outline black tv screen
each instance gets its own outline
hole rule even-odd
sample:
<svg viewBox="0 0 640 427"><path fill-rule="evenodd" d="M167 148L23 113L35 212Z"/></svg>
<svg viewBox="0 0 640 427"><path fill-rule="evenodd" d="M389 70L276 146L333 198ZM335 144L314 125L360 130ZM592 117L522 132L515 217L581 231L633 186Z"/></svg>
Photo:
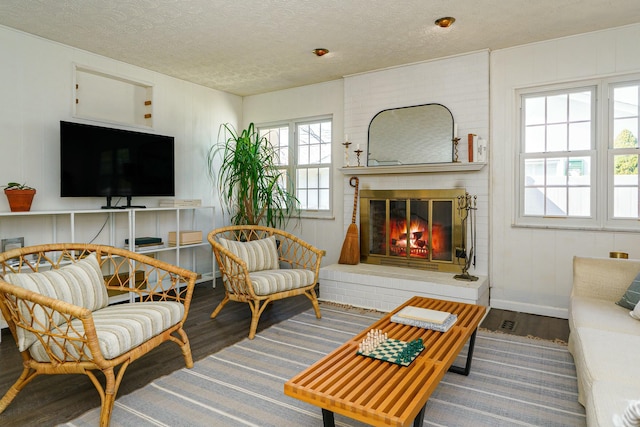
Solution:
<svg viewBox="0 0 640 427"><path fill-rule="evenodd" d="M107 197L107 205L111 208L111 198L126 197L128 207L132 196L175 196L174 147L174 137L61 121L60 125L61 197Z"/></svg>

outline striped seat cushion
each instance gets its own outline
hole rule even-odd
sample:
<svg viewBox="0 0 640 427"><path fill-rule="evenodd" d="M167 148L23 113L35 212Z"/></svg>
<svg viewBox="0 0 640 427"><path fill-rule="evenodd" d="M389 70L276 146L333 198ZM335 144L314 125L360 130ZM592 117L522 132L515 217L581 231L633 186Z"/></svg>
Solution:
<svg viewBox="0 0 640 427"><path fill-rule="evenodd" d="M112 359L142 344L180 321L184 314L184 307L181 303L168 301L144 302L112 305L93 312L93 318L102 354L105 359ZM81 350L77 348L77 343L58 339L56 345L49 343L49 347L58 358L70 360L77 360L81 352L90 354L89 349L85 348ZM49 358L40 341L36 341L28 350L35 360L42 362L49 362ZM80 336L85 332L81 321L77 319L71 322L71 326ZM62 347L70 356L65 357L61 349ZM66 329L66 324L60 327Z"/></svg>
<svg viewBox="0 0 640 427"><path fill-rule="evenodd" d="M314 284L315 276L315 272L305 269L278 269L274 270L266 270L250 273L249 277L253 285L255 293L258 295L263 296L279 292L287 291Z"/></svg>
<svg viewBox="0 0 640 427"><path fill-rule="evenodd" d="M20 287L43 295L94 311L107 306L108 302L108 296L100 266L94 252L84 259L57 269L38 273L9 273L4 275L3 279L7 282ZM52 327L65 321L63 317L56 313L53 314L50 326L47 314L38 306L26 301L21 301L18 305L25 323L31 322L33 312L34 324L47 325ZM17 328L18 344L20 351L26 350L36 339L35 335L21 328Z"/></svg>
<svg viewBox="0 0 640 427"><path fill-rule="evenodd" d="M247 268L249 272L275 269L279 269L279 256L277 248L275 236L271 236L267 238L245 242L234 241L220 238L219 243L225 248L237 256L247 264Z"/></svg>

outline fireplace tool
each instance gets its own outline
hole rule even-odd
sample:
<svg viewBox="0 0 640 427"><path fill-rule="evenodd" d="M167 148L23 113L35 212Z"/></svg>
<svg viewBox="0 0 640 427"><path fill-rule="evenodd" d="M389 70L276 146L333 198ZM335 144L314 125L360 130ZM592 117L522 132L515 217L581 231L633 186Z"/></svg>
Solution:
<svg viewBox="0 0 640 427"><path fill-rule="evenodd" d="M454 275L454 279L468 281L477 281L479 277L468 274L471 264L475 265L476 226L477 196L472 196L465 192L465 196L458 196L457 201L457 214L461 217L462 229L462 238L461 247L456 249L456 257L462 269L462 274ZM471 246L467 252L467 229L470 228L471 238Z"/></svg>

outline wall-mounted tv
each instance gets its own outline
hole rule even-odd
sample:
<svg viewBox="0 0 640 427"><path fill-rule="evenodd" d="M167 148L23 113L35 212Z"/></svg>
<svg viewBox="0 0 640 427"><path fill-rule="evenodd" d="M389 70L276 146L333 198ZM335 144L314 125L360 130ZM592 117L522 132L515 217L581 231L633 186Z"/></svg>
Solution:
<svg viewBox="0 0 640 427"><path fill-rule="evenodd" d="M61 197L107 197L107 205L103 208L116 208L112 204L112 198L126 197L126 207L142 207L131 205L131 197L154 196L175 196L174 137L77 123L60 121Z"/></svg>

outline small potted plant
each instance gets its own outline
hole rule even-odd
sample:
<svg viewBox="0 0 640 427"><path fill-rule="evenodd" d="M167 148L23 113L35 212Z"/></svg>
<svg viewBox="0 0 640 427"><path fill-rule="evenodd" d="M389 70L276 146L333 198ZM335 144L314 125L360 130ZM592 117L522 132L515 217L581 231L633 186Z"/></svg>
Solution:
<svg viewBox="0 0 640 427"><path fill-rule="evenodd" d="M6 195L12 212L24 212L29 211L36 191L35 189L29 186L15 182L9 182L4 188L5 195Z"/></svg>

